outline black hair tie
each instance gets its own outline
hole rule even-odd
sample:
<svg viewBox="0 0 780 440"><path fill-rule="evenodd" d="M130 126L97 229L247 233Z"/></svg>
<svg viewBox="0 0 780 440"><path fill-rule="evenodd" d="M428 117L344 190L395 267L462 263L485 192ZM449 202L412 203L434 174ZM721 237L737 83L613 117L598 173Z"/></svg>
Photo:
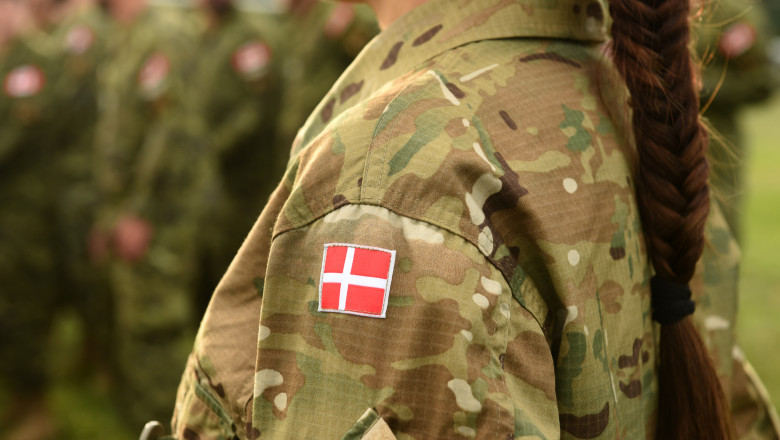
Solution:
<svg viewBox="0 0 780 440"><path fill-rule="evenodd" d="M662 325L667 325L677 323L695 311L695 304L691 299L691 291L689 286L681 284L661 278L657 276L653 276L650 281L651 293L651 297L653 312L652 316L654 320Z"/></svg>

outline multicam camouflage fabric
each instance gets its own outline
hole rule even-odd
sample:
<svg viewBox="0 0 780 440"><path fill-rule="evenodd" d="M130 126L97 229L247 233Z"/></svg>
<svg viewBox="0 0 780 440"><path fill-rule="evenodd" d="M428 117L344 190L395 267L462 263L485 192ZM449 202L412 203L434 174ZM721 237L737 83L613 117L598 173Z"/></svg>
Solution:
<svg viewBox="0 0 780 440"><path fill-rule="evenodd" d="M650 316L649 278L652 270L645 254L631 174L624 92L611 67L599 58L599 45L605 38L603 5L588 0L431 0L397 21L370 43L309 118L296 141L288 171L220 284L204 319L181 384L173 424L178 438L417 438L652 438L657 404L656 331ZM385 320L317 311L324 244L349 243L397 251ZM737 247L716 210L708 235L712 244L696 282L699 315L725 378L731 377ZM754 398L752 425L769 426L770 409Z"/></svg>

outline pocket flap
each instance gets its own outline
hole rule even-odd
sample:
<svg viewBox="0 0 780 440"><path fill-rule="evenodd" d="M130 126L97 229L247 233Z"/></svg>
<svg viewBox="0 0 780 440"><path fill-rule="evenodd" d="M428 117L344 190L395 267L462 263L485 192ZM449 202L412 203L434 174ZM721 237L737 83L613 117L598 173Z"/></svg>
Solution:
<svg viewBox="0 0 780 440"><path fill-rule="evenodd" d="M397 440L386 422L370 407L358 420L355 424L342 438L342 440Z"/></svg>

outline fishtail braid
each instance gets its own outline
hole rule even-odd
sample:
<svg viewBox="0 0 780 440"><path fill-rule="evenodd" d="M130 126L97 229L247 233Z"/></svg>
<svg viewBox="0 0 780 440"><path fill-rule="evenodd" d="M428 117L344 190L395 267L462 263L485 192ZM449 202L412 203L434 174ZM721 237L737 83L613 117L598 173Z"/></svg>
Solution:
<svg viewBox="0 0 780 440"><path fill-rule="evenodd" d="M649 255L657 277L674 285L688 286L704 247L704 229L709 211L708 165L706 158L708 135L699 118L698 95L694 79L695 70L690 54L690 0L609 0L613 20L611 55L629 90L638 160L635 173L637 199ZM658 372L659 382L659 402L656 439L729 439L733 437L728 406L712 361L689 316L674 323L661 325ZM653 308L661 308L654 292Z"/></svg>

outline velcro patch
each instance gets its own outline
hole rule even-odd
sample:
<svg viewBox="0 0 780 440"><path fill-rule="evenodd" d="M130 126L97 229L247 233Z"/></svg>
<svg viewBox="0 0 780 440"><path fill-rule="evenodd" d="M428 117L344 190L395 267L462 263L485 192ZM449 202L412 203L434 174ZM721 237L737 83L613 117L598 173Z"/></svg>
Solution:
<svg viewBox="0 0 780 440"><path fill-rule="evenodd" d="M95 37L94 32L88 27L83 25L79 25L70 30L65 39L65 47L70 54L79 55L84 53L93 45Z"/></svg>
<svg viewBox="0 0 780 440"><path fill-rule="evenodd" d="M167 56L162 53L158 52L148 57L138 74L138 81L142 94L147 98L154 98L161 94L165 87L165 82L170 71L170 62Z"/></svg>
<svg viewBox="0 0 780 440"><path fill-rule="evenodd" d="M17 67L7 74L4 81L4 90L7 95L14 98L22 98L34 96L42 90L46 82L45 76L41 69L33 65L28 64Z"/></svg>
<svg viewBox="0 0 780 440"><path fill-rule="evenodd" d="M263 75L265 69L271 60L272 52L269 46L259 41L253 41L244 44L236 50L234 52L231 59L231 64L236 71L243 76L249 79L256 79Z"/></svg>
<svg viewBox="0 0 780 440"><path fill-rule="evenodd" d="M319 311L340 313L380 318L385 318L396 251L352 244L333 243L324 245L323 262L319 286Z"/></svg>

